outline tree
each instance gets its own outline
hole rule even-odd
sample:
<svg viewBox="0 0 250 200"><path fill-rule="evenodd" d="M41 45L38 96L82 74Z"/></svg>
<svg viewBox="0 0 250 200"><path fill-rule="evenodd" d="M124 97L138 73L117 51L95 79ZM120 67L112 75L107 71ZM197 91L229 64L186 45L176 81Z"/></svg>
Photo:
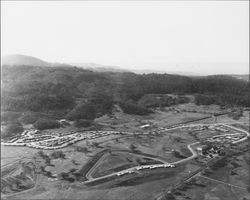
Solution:
<svg viewBox="0 0 250 200"><path fill-rule="evenodd" d="M132 152L136 151L137 147L135 144L130 144L130 147L129 147L131 151L134 151Z"/></svg>
<svg viewBox="0 0 250 200"><path fill-rule="evenodd" d="M90 152L87 147L75 146L75 151L80 152L82 152L86 154L86 153Z"/></svg>
<svg viewBox="0 0 250 200"><path fill-rule="evenodd" d="M153 112L149 110L148 109L138 105L135 103L131 101L127 101L125 102L120 102L119 104L122 109L124 113L131 114L142 115L146 115Z"/></svg>
<svg viewBox="0 0 250 200"><path fill-rule="evenodd" d="M53 159L57 159L60 158L65 159L65 153L64 155L63 151L59 150L61 151L55 151L50 154L50 155Z"/></svg>
<svg viewBox="0 0 250 200"><path fill-rule="evenodd" d="M92 142L92 146L96 147L97 148L101 147L99 146L101 145L97 142Z"/></svg>

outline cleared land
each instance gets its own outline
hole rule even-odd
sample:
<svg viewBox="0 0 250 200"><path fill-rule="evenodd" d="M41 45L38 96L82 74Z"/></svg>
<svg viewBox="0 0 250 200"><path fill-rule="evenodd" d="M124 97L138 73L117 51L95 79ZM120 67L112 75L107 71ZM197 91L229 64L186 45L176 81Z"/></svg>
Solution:
<svg viewBox="0 0 250 200"><path fill-rule="evenodd" d="M109 136L101 138L97 138L92 141L85 140L61 149L64 154L64 158L52 158L51 153L55 150L43 150L44 154L48 156L43 158L37 154L40 150L24 147L20 147L2 146L2 165L11 166L16 160L25 158L32 160L36 159L36 168L39 172L36 184L32 189L26 189L19 193L3 196L7 199L45 199L49 196L50 198L59 199L65 198L71 199L154 199L158 197L160 193L164 192L202 167L202 164L194 160L183 163L174 168L161 168L151 170L147 169L123 176L95 182L88 184L82 183L86 180L86 175L93 166L101 159L90 175L94 178L118 171L130 166L142 165L146 163L157 162L154 158L172 162L183 159L192 155L186 145L197 142L202 138L206 138L225 133L219 131L203 130L194 131L195 134L191 134L192 131L184 128L167 131L160 134L152 132L158 127L165 127L174 123L182 123L186 120L191 118L209 116L208 114L185 112L181 114L172 112L161 111L146 117L131 116L119 113L117 115L118 118L112 126L112 130L142 133L138 135L131 135ZM180 191L181 195L175 194L176 199L182 199L186 196L192 199L203 199L210 200L211 198L218 199L225 193L229 200L234 200L231 192L226 190L230 186L195 175L198 183L186 190ZM233 184L236 184L244 188L248 180L247 173L249 162L242 154L234 158L240 166L236 166L234 162L228 161L229 171L224 168L214 170L213 174L206 177ZM216 118L218 122L246 123L245 118L236 121L225 115ZM248 195L247 190L241 191L241 188L231 188L236 196L238 193L241 200ZM107 117L103 117L96 120L106 125L102 130L110 130L109 121L113 121ZM146 130L141 129L140 126L153 121L154 126ZM213 119L208 119L197 123L214 123ZM13 167L3 173L10 176L13 171ZM230 130L226 133L232 134L237 133L237 130ZM76 147L82 147L87 148L83 150ZM62 172L66 176L62 180ZM92 144L96 141L99 145ZM68 127L65 133L71 129ZM222 179L218 179L219 175ZM230 179L226 178L230 175Z"/></svg>

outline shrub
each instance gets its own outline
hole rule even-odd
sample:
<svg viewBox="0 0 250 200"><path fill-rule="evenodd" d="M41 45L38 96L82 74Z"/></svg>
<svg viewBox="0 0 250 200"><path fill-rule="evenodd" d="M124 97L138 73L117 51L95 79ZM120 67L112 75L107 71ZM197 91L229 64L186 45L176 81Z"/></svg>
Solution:
<svg viewBox="0 0 250 200"><path fill-rule="evenodd" d="M87 147L75 146L75 151L79 152L86 153L90 152Z"/></svg>
<svg viewBox="0 0 250 200"><path fill-rule="evenodd" d="M180 152L175 150L174 152L174 156L177 158L187 158L185 156L180 153Z"/></svg>
<svg viewBox="0 0 250 200"><path fill-rule="evenodd" d="M50 155L53 159L57 159L60 158L65 159L65 153L64 155L63 151L55 151L50 154Z"/></svg>
<svg viewBox="0 0 250 200"><path fill-rule="evenodd" d="M60 127L60 123L55 120L48 119L42 118L40 119L38 119L33 125L36 129L41 130L49 129L58 128Z"/></svg>
<svg viewBox="0 0 250 200"><path fill-rule="evenodd" d="M88 120L80 119L78 121L77 119L74 123L74 126L78 128L83 127L88 127L92 125L93 121L92 120Z"/></svg>
<svg viewBox="0 0 250 200"><path fill-rule="evenodd" d="M170 106L178 104L186 103L190 100L186 97L182 96L171 97L173 96L158 94L145 94L138 102L138 103L140 106L148 108L153 107L161 107Z"/></svg>
<svg viewBox="0 0 250 200"><path fill-rule="evenodd" d="M215 97L210 95L196 94L195 97L195 104L198 105L210 105L216 103L216 101Z"/></svg>
<svg viewBox="0 0 250 200"><path fill-rule="evenodd" d="M22 124L20 122L17 121L9 123L2 131L1 134L2 139L5 139L10 138L14 136L18 135L23 132L24 129L23 128Z"/></svg>

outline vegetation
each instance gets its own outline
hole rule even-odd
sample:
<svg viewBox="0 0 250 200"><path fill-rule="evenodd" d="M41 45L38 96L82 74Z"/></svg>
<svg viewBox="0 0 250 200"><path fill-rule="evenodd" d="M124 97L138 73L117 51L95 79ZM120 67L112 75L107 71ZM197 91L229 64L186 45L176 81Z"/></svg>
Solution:
<svg viewBox="0 0 250 200"><path fill-rule="evenodd" d="M183 103L187 103L189 100L187 97L181 96L178 95L174 97L169 95L161 94L145 94L138 102L138 104L143 107L151 108L154 107L161 107L170 106Z"/></svg>
<svg viewBox="0 0 250 200"><path fill-rule="evenodd" d="M26 124L31 124L35 123L38 119L43 118L50 118L52 117L47 114L43 114L38 112L34 112L28 111L29 112L25 112L19 119L20 122Z"/></svg>
<svg viewBox="0 0 250 200"><path fill-rule="evenodd" d="M55 120L48 119L42 118L43 119L38 119L33 125L36 129L41 130L51 129L58 128L60 127L60 123Z"/></svg>
<svg viewBox="0 0 250 200"><path fill-rule="evenodd" d="M202 77L188 77L176 75L164 74L145 74L141 75L127 72L119 73L94 72L75 67L63 66L54 67L18 66L14 66L2 65L2 97L1 102L3 111L14 112L33 112L46 113L55 112L62 118L66 114L66 118L71 120L86 119L91 120L104 114L111 113L114 105L118 103L125 113L143 115L150 113L149 108L154 107L169 106L189 101L182 95L189 94L195 94L195 102L200 105L206 104L231 105L250 107L250 86L249 82L228 76L221 75ZM33 117L25 116L22 120L34 123ZM14 119L18 116L10 114ZM172 96L166 94L176 94Z"/></svg>
<svg viewBox="0 0 250 200"><path fill-rule="evenodd" d="M85 154L90 152L87 147L77 146L74 147L75 151L85 153Z"/></svg>
<svg viewBox="0 0 250 200"><path fill-rule="evenodd" d="M74 126L78 128L84 127L88 127L92 125L93 121L92 120L88 120L80 119L78 121L77 119L74 123Z"/></svg>
<svg viewBox="0 0 250 200"><path fill-rule="evenodd" d="M186 156L182 155L180 152L175 150L176 151L173 151L175 157L177 158L181 158L182 159L186 158Z"/></svg>
<svg viewBox="0 0 250 200"><path fill-rule="evenodd" d="M2 122L15 121L21 116L21 113L12 111L5 111L7 112L2 112L1 115L1 120Z"/></svg>
<svg viewBox="0 0 250 200"><path fill-rule="evenodd" d="M7 139L22 133L24 129L23 128L22 124L20 122L16 121L8 123L6 127L4 127L4 128L1 132L1 138L3 139Z"/></svg>
<svg viewBox="0 0 250 200"><path fill-rule="evenodd" d="M132 152L135 152L137 150L137 146L136 145L132 143L129 148Z"/></svg>
<svg viewBox="0 0 250 200"><path fill-rule="evenodd" d="M55 151L50 154L50 156L54 159L59 159L57 158L65 159L65 153L64 155L63 151L59 150L61 151Z"/></svg>
<svg viewBox="0 0 250 200"><path fill-rule="evenodd" d="M241 116L242 118L243 114L243 109L241 108L235 108L234 107L233 112L232 112L228 115L233 118L235 120L239 120Z"/></svg>
<svg viewBox="0 0 250 200"><path fill-rule="evenodd" d="M78 105L65 116L66 119L71 120L85 119L92 120L96 117L96 109L93 104L87 103L83 103Z"/></svg>
<svg viewBox="0 0 250 200"><path fill-rule="evenodd" d="M53 166L51 163L51 159L50 158L47 154L43 153L45 152L41 150L37 152L37 155L43 159L44 159L46 165L49 166Z"/></svg>
<svg viewBox="0 0 250 200"><path fill-rule="evenodd" d="M125 102L122 102L119 104L123 111L125 113L129 114L144 115L151 113L151 111L141 106L137 105L138 104L131 102L133 101L129 101Z"/></svg>

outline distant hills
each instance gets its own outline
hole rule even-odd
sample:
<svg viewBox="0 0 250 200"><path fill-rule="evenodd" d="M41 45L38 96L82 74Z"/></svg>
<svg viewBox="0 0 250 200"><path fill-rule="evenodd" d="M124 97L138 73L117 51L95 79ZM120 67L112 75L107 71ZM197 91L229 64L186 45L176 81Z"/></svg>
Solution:
<svg viewBox="0 0 250 200"><path fill-rule="evenodd" d="M81 68L86 69L97 72L129 72L129 70L120 68L121 67L113 66L107 66L94 63L50 63L35 57L25 55L17 54L13 54L15 55L10 55L2 57L1 61L2 59L1 65L23 65L41 67L41 66L45 67L62 66L74 67L72 66L75 66Z"/></svg>
<svg viewBox="0 0 250 200"><path fill-rule="evenodd" d="M186 76L203 76L206 74L200 74L192 72L184 71L170 71L166 69L167 70L156 70L158 69L153 70L147 69L143 70L131 69L132 70L122 68L117 66L110 66L102 65L94 63L53 63L45 61L35 57L25 55L17 54L13 54L15 55L10 55L2 57L2 61L1 65L17 65L38 66L49 67L58 66L66 66L71 67L75 66L81 68L93 71L94 72L133 72L139 74L147 74L154 73L163 74L165 73L170 74L174 74ZM241 80L248 81L249 81L249 74L226 74L228 75ZM231 67L230 64L229 67Z"/></svg>
<svg viewBox="0 0 250 200"><path fill-rule="evenodd" d="M200 105L204 105L217 104L223 106L239 106L250 107L250 83L242 80L242 76L237 78L226 75L198 76L193 76L162 73L155 73L141 74L129 72L124 73L116 72L108 73L114 69L107 67L91 63L78 65L74 64L49 63L36 58L27 56L15 55L3 59L1 70L1 109L5 112L14 112L23 113L32 112L48 114L54 119L60 118L79 119L93 119L104 114L111 114L114 106L119 105L123 111L129 114L146 114L150 112L150 106L159 106L158 100L150 98L150 94L174 94L181 97L178 99L166 99L165 106L175 105L187 100L180 98L184 95L193 95L196 103ZM92 66L95 70L89 70ZM102 69L104 72L96 71Z"/></svg>
<svg viewBox="0 0 250 200"><path fill-rule="evenodd" d="M129 70L121 68L117 66L107 66L94 63L69 63L70 65L79 67L84 69L88 69L92 71L99 72L130 72Z"/></svg>
<svg viewBox="0 0 250 200"><path fill-rule="evenodd" d="M1 62L2 65L21 65L38 66L50 66L51 64L38 58L30 56L23 55L17 54L13 54L15 55L10 55L2 57Z"/></svg>
<svg viewBox="0 0 250 200"><path fill-rule="evenodd" d="M240 75L233 74L229 75L231 76L238 79L242 80L249 81L249 74L242 74Z"/></svg>

